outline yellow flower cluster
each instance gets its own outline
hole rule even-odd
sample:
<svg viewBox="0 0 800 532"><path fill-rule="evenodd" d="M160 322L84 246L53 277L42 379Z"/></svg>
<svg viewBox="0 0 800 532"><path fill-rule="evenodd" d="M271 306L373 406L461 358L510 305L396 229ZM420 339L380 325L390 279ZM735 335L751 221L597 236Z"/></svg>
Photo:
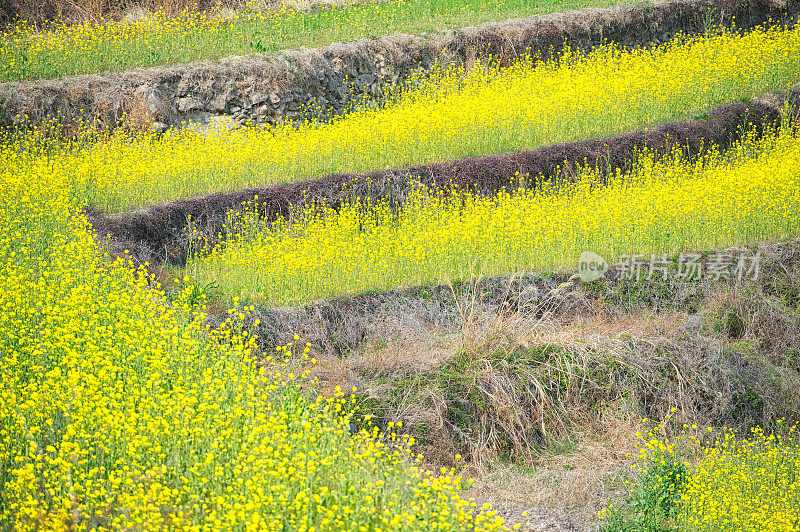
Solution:
<svg viewBox="0 0 800 532"><path fill-rule="evenodd" d="M800 465L800 443L795 425L788 429L781 419L769 436L759 427L752 428L750 438L739 438L731 431L725 428L711 445L702 443L705 439L696 425L685 425L679 436L671 441L659 435L669 419L670 415L645 436L636 432L642 446L633 469L640 468L639 478L631 491L639 514L626 515L623 508L610 506L599 512L599 517L608 521L609 529L626 523L657 523L664 529L731 532L752 531L795 532L800 524L800 480L796 474Z"/></svg>
<svg viewBox="0 0 800 532"><path fill-rule="evenodd" d="M800 141L792 130L787 129L758 141L749 139L723 156L715 155L699 162L687 161L679 154L658 163L644 156L630 174L613 177L607 186L597 187L595 171L586 171L575 185L552 192L521 189L488 197L463 193L448 196L421 191L409 198L398 216L385 201L365 208L359 201L342 207L338 212L309 212L291 225L282 222L254 231L252 219L239 222L228 242L187 264L187 270L201 285L215 280L225 293L277 304L293 303L360 291L439 282L481 274L494 274L568 267L572 269L581 251L592 250L611 260L623 253L676 253L683 250L703 250L796 234L800 226Z"/></svg>
<svg viewBox="0 0 800 532"><path fill-rule="evenodd" d="M122 134L83 149L52 149L41 155L31 153L16 158L15 171L29 175L44 174L73 188L78 202L89 203L102 210L120 211L186 197L321 176L337 172L357 172L449 160L460 157L521 150L558 142L603 136L667 120L691 116L720 103L752 96L797 82L800 69L800 26L791 30L777 28L740 35L717 35L676 43L655 51L622 52L613 48L597 51L586 57L566 57L556 63L536 64L526 61L500 72L476 68L467 73L445 73L384 109L362 110L327 125L285 126L269 131L248 128L234 132L203 135L186 132L130 139Z"/></svg>
<svg viewBox="0 0 800 532"><path fill-rule="evenodd" d="M0 181L0 472L0 528L7 530L348 530L497 530L503 523L489 512L478 512L458 495L463 481L452 469L435 476L421 470L409 451L414 440L364 430L351 436L348 429L352 402L341 391L331 398L309 399L308 354L291 356L291 345L255 362L251 335L241 326L243 311L231 311L223 326L208 328L202 308L191 304L191 286L171 302L121 259L113 262L98 251L84 221L60 190L45 183L7 179Z"/></svg>
<svg viewBox="0 0 800 532"><path fill-rule="evenodd" d="M766 434L760 429L754 429L752 438L745 440L737 439L729 430L711 447L705 450L700 462L691 469L690 480L681 496L681 507L676 520L688 529L702 531L737 531L794 532L800 526L800 449L796 426L783 433Z"/></svg>
<svg viewBox="0 0 800 532"><path fill-rule="evenodd" d="M151 13L139 19L121 23L110 22L75 24L62 23L54 25L46 31L38 31L35 26L22 21L0 33L0 82L7 81L55 78L86 73L123 70L138 67L182 63L195 60L212 60L234 55L262 53L303 46L318 46L376 35L390 34L398 31L409 32L429 31L531 14L595 5L613 4L616 0L561 0L553 2L538 0L409 0L350 0L333 9L298 10L285 6L278 10L265 13L250 11L231 13L222 11L204 12L183 12L176 16L168 16L162 12Z"/></svg>

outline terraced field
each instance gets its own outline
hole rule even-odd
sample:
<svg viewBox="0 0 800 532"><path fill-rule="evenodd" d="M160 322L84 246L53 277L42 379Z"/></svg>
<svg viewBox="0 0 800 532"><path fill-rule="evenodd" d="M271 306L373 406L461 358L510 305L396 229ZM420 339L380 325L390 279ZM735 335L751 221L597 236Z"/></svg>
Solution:
<svg viewBox="0 0 800 532"><path fill-rule="evenodd" d="M755 97L790 87L800 66L800 30L753 31L744 36L720 35L673 44L651 51L625 53L612 47L586 56L562 56L557 63L517 62L512 68L445 73L385 107L354 112L329 124L290 124L267 130L245 129L223 134L194 134L181 131L155 136L118 135L80 151L71 149L41 154L34 151L16 166L26 174L47 173L77 194L76 199L105 212L118 212L211 193L310 179L334 173L358 173L449 161L458 158L528 150L556 143L605 136L663 122L701 116L716 105Z"/></svg>
<svg viewBox="0 0 800 532"><path fill-rule="evenodd" d="M800 28L796 3L681 2L599 9L489 24L420 37L403 35L278 55L126 72L132 67L227 56L397 31L420 31L568 7L515 2L489 5L421 0L223 17L206 13L155 14L138 22L55 26L46 32L17 23L2 34L0 180L0 346L0 526L5 529L497 530L501 529L796 530L799 516L795 395L800 392L800 142L796 122L800 106ZM616 43L595 35L597 27L623 37ZM92 72L96 77L46 79ZM395 51L375 63L377 49Z"/></svg>
<svg viewBox="0 0 800 532"><path fill-rule="evenodd" d="M197 12L185 11L171 17L163 11L131 13L127 18L133 20L127 24L68 23L54 24L45 31L38 31L34 23L19 21L4 31L1 61L3 65L0 81L50 79L79 74L125 70L131 68L183 63L195 60L214 60L231 56L270 53L303 46L315 47L377 35L427 32L513 18L594 6L602 7L616 2L605 0L568 0L550 1L522 0L491 2L476 0L449 2L445 0L407 0L391 2L369 1L348 1L334 10L324 3L316 9L302 11L283 4L278 10L208 11Z"/></svg>

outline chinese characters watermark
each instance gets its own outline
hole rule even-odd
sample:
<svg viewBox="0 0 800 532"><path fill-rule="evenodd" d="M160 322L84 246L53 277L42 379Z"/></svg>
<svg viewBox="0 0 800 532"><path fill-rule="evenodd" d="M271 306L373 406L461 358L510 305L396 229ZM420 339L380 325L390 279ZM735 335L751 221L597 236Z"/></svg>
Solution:
<svg viewBox="0 0 800 532"><path fill-rule="evenodd" d="M621 255L616 263L609 265L601 255L586 250L579 256L578 271L580 279L585 282L591 282L605 276L608 271L612 276L622 280L635 281L664 281L671 279L681 282L700 281L706 279L716 281L733 281L740 282L746 278L757 280L760 272L760 251L755 254L745 251L735 252L723 251L706 254L694 253L682 253L675 257L664 254L649 254Z"/></svg>

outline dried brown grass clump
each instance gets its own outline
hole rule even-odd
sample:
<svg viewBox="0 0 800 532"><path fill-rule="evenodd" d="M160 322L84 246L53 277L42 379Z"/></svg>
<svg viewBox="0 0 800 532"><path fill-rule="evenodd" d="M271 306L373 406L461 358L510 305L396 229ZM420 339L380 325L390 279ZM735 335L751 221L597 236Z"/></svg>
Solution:
<svg viewBox="0 0 800 532"><path fill-rule="evenodd" d="M665 436L687 425L729 427L744 434L756 424L768 431L778 419L800 422L800 409L795 400L800 391L800 240L759 246L762 258L760 277L740 284L707 282L694 285L643 285L635 292L615 281L596 283L589 289L574 278L524 288L507 278L505 290L479 282L452 289L459 335L443 337L441 327L417 328L418 342L409 334L398 341L363 333L362 346L328 364L326 378L336 377L357 387L363 413L376 416L379 424L402 421L406 430L416 438L431 465L456 465L458 453L479 473L500 462L541 464L554 450L579 440L588 431L608 431L610 424L629 425L644 417L657 421L671 418ZM533 297L522 295L534 288L540 292ZM485 300L501 303L488 307Z"/></svg>
<svg viewBox="0 0 800 532"><path fill-rule="evenodd" d="M82 23L87 22L100 22L108 20L120 20L130 13L138 11L153 12L158 10L172 16L184 11L196 11L220 8L234 8L246 4L243 0L86 0L0 0L0 28L16 20L23 20L39 25L46 25L55 21Z"/></svg>

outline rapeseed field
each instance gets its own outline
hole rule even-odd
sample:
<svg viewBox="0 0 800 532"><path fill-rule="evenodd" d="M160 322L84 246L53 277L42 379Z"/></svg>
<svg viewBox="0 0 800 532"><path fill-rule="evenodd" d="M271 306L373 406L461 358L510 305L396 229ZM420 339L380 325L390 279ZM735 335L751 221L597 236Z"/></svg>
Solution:
<svg viewBox="0 0 800 532"><path fill-rule="evenodd" d="M796 474L800 465L800 446L796 426L787 427L785 423L779 422L774 432L767 434L759 427L752 428L749 438L738 436L726 428L716 433L710 427L705 435L696 425L686 425L676 438L668 439L663 436L663 422L645 436L638 432L642 446L637 457L638 478L630 491L631 508L609 507L600 512L603 523L600 530L676 530L742 532L748 531L793 532L800 524L800 480Z"/></svg>
<svg viewBox="0 0 800 532"><path fill-rule="evenodd" d="M472 276L572 268L582 250L593 250L610 260L623 254L671 254L687 250L704 250L794 235L800 228L800 141L793 129L787 128L760 141L749 139L723 155L712 155L701 161L687 160L680 153L658 162L644 155L630 173L613 176L605 186L599 186L597 172L589 168L573 183L551 190L520 188L489 197L462 192L448 195L421 190L406 201L400 214L395 214L386 201L367 207L356 201L335 211L317 209L296 215L294 224L277 223L256 231L248 221L240 222L242 238L237 239L235 227L227 242L188 263L187 270L200 286L215 281L224 294L280 305L376 289L436 283Z"/></svg>
<svg viewBox="0 0 800 532"><path fill-rule="evenodd" d="M246 310L231 311L223 325L210 330L201 304L191 301L191 288L171 301L151 286L145 273L99 252L85 221L62 192L47 185L3 178L0 187L0 428L0 528L7 530L418 530L498 530L502 522L490 512L476 511L458 495L465 482L452 470L430 475L420 468L410 450L414 440L366 429L358 433L349 429L352 401L340 390L334 397L314 399L314 384L306 380L313 361L301 344L254 356L254 340L239 324Z"/></svg>
<svg viewBox="0 0 800 532"><path fill-rule="evenodd" d="M679 151L661 160L643 152L630 171L601 178L598 169L586 168L572 181L545 188L511 188L491 197L456 191L414 191L400 209L366 198L332 209L315 209L269 224L247 214L231 217L226 240L195 255L180 272L182 291L169 294L125 257L113 259L97 244L81 209L86 205L117 212L189 196L319 176L331 172L354 172L515 150L612 133L701 113L717 103L748 98L798 82L800 29L771 28L740 35L722 33L678 41L655 50L624 52L611 45L584 56L567 54L557 62L522 61L509 69L477 68L469 72L443 72L382 108L357 110L333 122L200 135L189 131L56 143L31 137L2 144L0 153L0 375L0 528L20 530L124 529L243 530L499 530L504 526L496 514L460 498L468 482L454 470L426 471L400 426L381 432L353 418L355 402L348 389L323 398L309 374L316 361L301 339L264 353L244 324L253 304L282 305L366 291L520 271L572 268L581 251L592 250L611 260L625 254L669 254L796 236L800 227L800 139L794 125L757 139L748 137L729 151L688 160ZM795 432L783 437L756 434L746 442L725 434L693 463L677 463L671 443L655 439L645 445L657 482L670 473L668 519L688 530L740 530L745 522L754 529L797 530L798 456ZM19 50L36 51L42 64L59 53L86 71L102 54L135 63L120 51L141 37L142 51L158 45L154 32L192 43L188 27L211 33L235 26L201 13L173 20L157 16L141 21L141 34L110 25L55 29L49 37L22 26L6 35L19 49L3 60L6 77L49 76L54 71L21 71ZM195 286L217 285L231 307L213 328ZM518 176L522 182L546 176Z"/></svg>
<svg viewBox="0 0 800 532"><path fill-rule="evenodd" d="M797 83L800 70L800 29L774 28L740 35L722 34L678 41L655 50L623 51L611 46L585 56L567 55L556 62L538 63L523 61L508 70L474 69L469 72L446 72L386 107L353 112L329 124L285 125L269 131L250 128L239 131L201 135L186 131L133 138L123 134L86 146L49 149L42 153L15 147L9 171L62 183L74 192L76 201L107 212L118 212L186 197L305 179L340 172L358 172L402 167L458 158L529 149L552 143L604 136L669 120L701 115L711 107L721 103L750 98Z"/></svg>
<svg viewBox="0 0 800 532"><path fill-rule="evenodd" d="M782 434L780 430L767 435L760 428L754 428L749 439L738 438L729 431L725 431L712 445L705 448L698 464L691 469L687 484L681 494L680 505L676 520L683 527L696 530L741 531L794 531L800 526L800 479L797 474L800 469L800 448L796 427L791 427Z"/></svg>

